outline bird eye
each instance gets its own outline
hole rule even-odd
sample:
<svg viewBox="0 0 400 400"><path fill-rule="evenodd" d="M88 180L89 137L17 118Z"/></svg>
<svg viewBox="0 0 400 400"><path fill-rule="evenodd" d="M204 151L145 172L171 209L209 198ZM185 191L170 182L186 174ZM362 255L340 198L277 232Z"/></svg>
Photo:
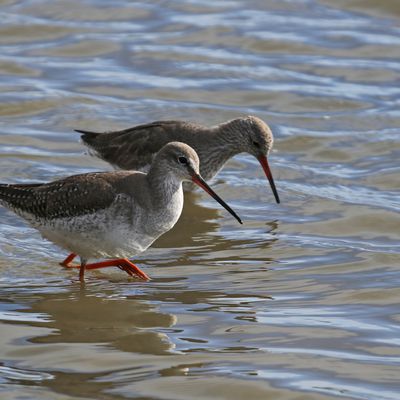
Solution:
<svg viewBox="0 0 400 400"><path fill-rule="evenodd" d="M260 147L260 144L258 142L254 141L253 140L253 145L258 148Z"/></svg>
<svg viewBox="0 0 400 400"><path fill-rule="evenodd" d="M188 164L188 161L186 157L181 156L177 158L179 159L178 160L180 164L184 164L184 165Z"/></svg>

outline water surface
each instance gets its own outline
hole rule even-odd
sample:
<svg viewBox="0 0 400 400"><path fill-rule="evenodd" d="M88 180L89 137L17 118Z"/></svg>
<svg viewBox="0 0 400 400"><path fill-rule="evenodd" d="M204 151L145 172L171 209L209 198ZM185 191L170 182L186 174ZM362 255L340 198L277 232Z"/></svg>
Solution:
<svg viewBox="0 0 400 400"><path fill-rule="evenodd" d="M83 172L111 169L107 164L86 155L74 128L104 130L123 128L159 119L185 119L210 125L240 116L256 115L269 123L276 137L270 161L282 202L277 206L257 161L243 154L231 160L212 186L246 221L242 227L206 195L198 192L186 196L185 210L177 226L135 261L154 279L147 283L132 280L119 270L88 272L85 286L79 284L76 271L63 270L57 263L66 255L5 209L0 209L0 398L81 399L349 399L398 400L400 368L399 176L400 142L400 9L397 1L270 0L114 2L88 1L1 1L0 46L0 177L2 182L38 182Z"/></svg>

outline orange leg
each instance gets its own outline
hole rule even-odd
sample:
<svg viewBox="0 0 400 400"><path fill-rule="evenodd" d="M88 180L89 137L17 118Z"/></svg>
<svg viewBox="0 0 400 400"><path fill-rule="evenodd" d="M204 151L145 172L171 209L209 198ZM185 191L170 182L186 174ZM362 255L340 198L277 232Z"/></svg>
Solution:
<svg viewBox="0 0 400 400"><path fill-rule="evenodd" d="M65 260L60 263L61 266L66 267L74 267L70 265L70 264L77 255L73 253L71 253Z"/></svg>
<svg viewBox="0 0 400 400"><path fill-rule="evenodd" d="M131 276L136 276L143 280L150 281L150 277L141 270L137 266L127 259L117 259L113 260L109 260L101 262L89 264L82 264L81 266L75 265L67 265L70 267L80 268L80 275L79 273L80 280L83 280L85 270L97 269L115 266L126 272Z"/></svg>
<svg viewBox="0 0 400 400"><path fill-rule="evenodd" d="M85 268L88 270L92 269L96 269L115 266L123 270L132 276L136 276L135 275L143 280L150 280L149 276L146 274L138 267L126 258L121 259L109 260L97 263L87 264Z"/></svg>

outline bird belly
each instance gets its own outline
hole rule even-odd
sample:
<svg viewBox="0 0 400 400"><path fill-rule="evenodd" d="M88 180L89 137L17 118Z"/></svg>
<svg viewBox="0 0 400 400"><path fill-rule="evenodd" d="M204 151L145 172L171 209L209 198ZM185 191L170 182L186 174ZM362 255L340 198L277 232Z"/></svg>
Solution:
<svg viewBox="0 0 400 400"><path fill-rule="evenodd" d="M129 258L146 250L157 238L174 226L181 213L183 202L183 195L181 191L172 197L168 206L160 209L144 210L139 205L128 202L122 198L112 204L109 208L85 214L59 218L49 218L39 217L27 212L19 210L13 210L19 215L25 219L40 232L42 236L60 247L78 255L84 259L95 258Z"/></svg>
<svg viewBox="0 0 400 400"><path fill-rule="evenodd" d="M144 251L151 245L155 238L143 232L135 230L136 227L124 220L119 221L115 219L110 219L108 213L101 211L92 214L77 216L70 218L60 218L46 221L34 219L29 219L30 224L38 229L42 236L57 245L86 259L93 258L129 258Z"/></svg>
<svg viewBox="0 0 400 400"><path fill-rule="evenodd" d="M55 231L46 229L40 229L42 236L59 246L68 250L86 259L93 258L129 258L142 252L148 248L155 239L143 233L137 233L130 231L127 228L120 226L119 231L115 230L107 232L103 231L99 231L94 234L82 231L73 232L73 234L67 231L59 230Z"/></svg>

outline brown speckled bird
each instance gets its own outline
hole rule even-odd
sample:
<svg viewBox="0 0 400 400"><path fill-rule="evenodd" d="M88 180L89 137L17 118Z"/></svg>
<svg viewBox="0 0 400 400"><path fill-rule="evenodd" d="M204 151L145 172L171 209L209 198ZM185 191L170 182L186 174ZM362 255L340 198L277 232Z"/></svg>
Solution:
<svg viewBox="0 0 400 400"><path fill-rule="evenodd" d="M118 131L100 133L83 130L79 130L83 142L89 149L91 153L120 169L148 171L156 153L167 143L173 141L178 141L186 143L196 151L200 160L200 172L205 180L211 180L230 158L240 153L248 153L256 157L263 169L270 183L276 202L280 202L278 194L268 162L267 157L273 145L273 135L267 124L256 116L249 116L244 118L239 118L208 128L197 124L180 121L158 121Z"/></svg>
<svg viewBox="0 0 400 400"><path fill-rule="evenodd" d="M199 160L195 151L185 143L173 142L164 146L157 154L147 174L139 171L122 171L81 174L43 184L0 184L0 203L25 219L45 237L59 246L73 253L60 264L69 267L76 267L69 264L76 255L80 255L80 279L83 280L85 269L95 269L113 266L123 269L131 276L135 275L144 280L149 280L148 276L127 259L146 250L158 237L172 228L180 216L183 205L183 197L182 182L187 180L193 182L202 188L224 207L241 223L240 219L235 213L207 184L199 174ZM87 264L89 258L110 258L107 261Z"/></svg>

